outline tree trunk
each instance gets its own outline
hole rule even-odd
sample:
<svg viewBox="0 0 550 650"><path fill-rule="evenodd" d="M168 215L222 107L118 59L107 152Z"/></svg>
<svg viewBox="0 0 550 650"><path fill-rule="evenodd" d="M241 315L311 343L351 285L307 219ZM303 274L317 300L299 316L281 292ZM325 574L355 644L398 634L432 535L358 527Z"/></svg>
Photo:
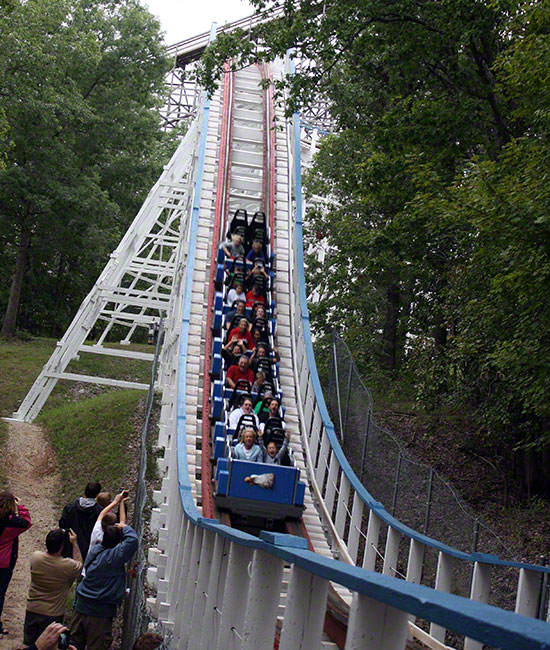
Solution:
<svg viewBox="0 0 550 650"><path fill-rule="evenodd" d="M1 335L5 337L11 337L15 335L17 319L20 303L23 280L27 267L28 257L31 235L30 230L23 226L21 233L10 290L9 299L4 318Z"/></svg>
<svg viewBox="0 0 550 650"><path fill-rule="evenodd" d="M384 369L391 371L395 370L396 364L397 336L400 294L397 284L391 284L386 291L386 307L385 320L383 329L382 354L382 365Z"/></svg>

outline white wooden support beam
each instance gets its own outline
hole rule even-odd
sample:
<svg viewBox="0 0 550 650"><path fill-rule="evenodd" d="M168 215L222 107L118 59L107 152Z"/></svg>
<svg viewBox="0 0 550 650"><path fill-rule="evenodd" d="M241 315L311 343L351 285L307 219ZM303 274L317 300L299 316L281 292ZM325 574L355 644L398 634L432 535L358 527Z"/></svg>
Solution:
<svg viewBox="0 0 550 650"><path fill-rule="evenodd" d="M400 540L401 540L401 533L390 525L387 534L382 573L385 575L395 576L398 560Z"/></svg>
<svg viewBox="0 0 550 650"><path fill-rule="evenodd" d="M232 542L230 546L227 572L224 591L220 628L216 647L220 650L235 650L240 649L250 578L249 569L253 556L253 549L241 546Z"/></svg>
<svg viewBox="0 0 550 650"><path fill-rule="evenodd" d="M410 541L408 561L407 565L406 580L416 584L421 584L422 574L425 552L425 545L412 537ZM414 624L416 617L412 613L409 617L409 621Z"/></svg>
<svg viewBox="0 0 550 650"><path fill-rule="evenodd" d="M354 563L357 561L357 556L360 533L362 526L362 519L364 508L364 503L358 494L354 491L352 511L352 515L349 530L349 535L347 545L348 551Z"/></svg>
<svg viewBox="0 0 550 650"><path fill-rule="evenodd" d="M213 561L213 555L216 535L213 531L205 529L203 532L202 547L200 549L200 553L197 582L192 614L189 620L189 625L186 633L188 640L188 648L191 650L199 650L200 646L200 636L197 632L203 624L205 617L207 601L207 592L211 569Z"/></svg>
<svg viewBox="0 0 550 650"><path fill-rule="evenodd" d="M184 518L184 528L186 524L186 530L185 537L181 539L177 554L171 557L171 562L174 573L169 578L169 601L170 605L169 618L170 622L175 623L181 615L181 613L189 569L189 563L196 527L191 521Z"/></svg>
<svg viewBox="0 0 550 650"><path fill-rule="evenodd" d="M332 453L330 460L329 473L327 481L325 496L325 505L332 519L334 502L336 491L336 485L338 476L339 464L335 453Z"/></svg>
<svg viewBox="0 0 550 650"><path fill-rule="evenodd" d="M531 617L535 617L537 613L538 600L541 581L541 574L521 567L519 575L519 579L515 609L516 613Z"/></svg>
<svg viewBox="0 0 550 650"><path fill-rule="evenodd" d="M491 581L491 565L475 562L470 597L470 599L480 602L487 603L489 596ZM476 640L466 637L464 644L464 650L482 650L484 644Z"/></svg>
<svg viewBox="0 0 550 650"><path fill-rule="evenodd" d="M404 650L406 642L408 629L408 617L407 613L355 592L351 606L346 639L345 650Z"/></svg>
<svg viewBox="0 0 550 650"><path fill-rule="evenodd" d="M175 520L178 515L178 509L174 508L174 513L169 525L168 531L163 531L171 534L167 538L168 542L166 547L167 563L165 577L167 584L166 602L171 604L170 610L172 613L172 604L176 599L176 591L180 578L183 567L181 559L184 552L185 541L190 529L190 522L183 515L182 511L179 509L179 519L177 524ZM175 492L176 486L171 485L172 491ZM159 530L159 544L161 535Z"/></svg>
<svg viewBox="0 0 550 650"><path fill-rule="evenodd" d="M78 350L79 352L94 353L103 355L149 361L154 361L154 353L148 353L133 351L125 349L107 348L102 346L94 345L81 345Z"/></svg>
<svg viewBox="0 0 550 650"><path fill-rule="evenodd" d="M374 571L376 562L378 545L380 533L381 519L375 514L374 510L370 510L369 516L363 563L363 568Z"/></svg>
<svg viewBox="0 0 550 650"><path fill-rule="evenodd" d="M436 577L435 588L440 591L450 593L452 586L453 562L453 557L441 551L439 553ZM430 628L430 636L434 637L437 640L444 643L446 630L444 627L434 623L431 623Z"/></svg>
<svg viewBox="0 0 550 650"><path fill-rule="evenodd" d="M328 457L330 446L329 440L327 435L324 435L322 439L320 452L318 462L315 473L315 478L320 491L324 490L323 489L323 485L327 470L327 465ZM315 462L315 459L312 460Z"/></svg>
<svg viewBox="0 0 550 650"><path fill-rule="evenodd" d="M62 379L95 384L106 385L114 387L144 390L149 390L149 385L147 384L113 379L65 372L48 372L44 374L48 377L56 379Z"/></svg>
<svg viewBox="0 0 550 650"><path fill-rule="evenodd" d="M325 614L328 589L328 581L320 577L303 570L293 565L288 590L284 617L279 646L279 650L312 650L320 648Z"/></svg>
<svg viewBox="0 0 550 650"><path fill-rule="evenodd" d="M189 561L189 569L186 582L183 586L184 590L183 606L175 626L179 633L180 642L178 647L186 650L188 646L190 627L194 606L197 596L196 592L197 588L200 559L204 529L196 526Z"/></svg>
<svg viewBox="0 0 550 650"><path fill-rule="evenodd" d="M211 569L207 589L207 602L205 610L204 620L201 625L200 646L200 650L207 650L214 648L218 636L221 619L219 612L222 606L226 573L227 572L229 543L225 538L220 535L216 535L212 559Z"/></svg>
<svg viewBox="0 0 550 650"><path fill-rule="evenodd" d="M310 452L313 465L316 459L317 452L320 441L322 422L319 409L318 409L317 404L314 411L313 423L311 435L310 440ZM309 422L305 424L309 427Z"/></svg>
<svg viewBox="0 0 550 650"><path fill-rule="evenodd" d="M277 616L280 598L284 561L261 550L255 550L252 565L252 578L249 587L244 626L242 650L272 650L274 642Z"/></svg>
<svg viewBox="0 0 550 650"><path fill-rule="evenodd" d="M413 538L411 538L409 550L409 554L407 566L406 580L413 583L417 584L421 583L422 572L425 553L425 544L422 543Z"/></svg>
<svg viewBox="0 0 550 650"><path fill-rule="evenodd" d="M349 481L344 473L342 471L339 492L337 499L337 506L335 522L335 527L341 537L343 536L346 520L349 497L350 485Z"/></svg>

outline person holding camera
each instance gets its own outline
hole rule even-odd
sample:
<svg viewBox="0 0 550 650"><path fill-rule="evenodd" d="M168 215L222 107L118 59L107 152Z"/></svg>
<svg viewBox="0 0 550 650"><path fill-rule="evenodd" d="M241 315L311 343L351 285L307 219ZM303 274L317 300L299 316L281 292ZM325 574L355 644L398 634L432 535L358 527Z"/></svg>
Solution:
<svg viewBox="0 0 550 650"><path fill-rule="evenodd" d="M260 259L256 259L253 266L247 274L245 278L245 283L247 287L251 288L255 285L265 289L269 282L269 276L265 268L264 260Z"/></svg>
<svg viewBox="0 0 550 650"><path fill-rule="evenodd" d="M80 574L83 566L81 552L78 544L77 535L70 529L68 531L58 528L49 532L46 538L46 552L36 551L32 554L30 563L31 575L31 582L28 595L24 626L24 644L32 644L51 623L63 623L67 596L72 583ZM73 559L62 557L63 546L66 540L71 544Z"/></svg>
<svg viewBox="0 0 550 650"><path fill-rule="evenodd" d="M106 527L104 531L103 540L90 548L84 564L87 573L76 589L75 611L70 628L72 641L79 650L108 650L112 642L112 622L117 612L117 608L122 602L125 592L125 563L131 559L138 547L138 539L134 530L128 525L120 523Z"/></svg>
<svg viewBox="0 0 550 650"><path fill-rule="evenodd" d="M54 622L47 626L46 628L34 643L21 649L22 650L54 650L57 648L60 650L77 650L74 645L70 645L70 635L67 627L60 623Z"/></svg>
<svg viewBox="0 0 550 650"><path fill-rule="evenodd" d="M30 528L31 524L31 519L27 509L14 494L8 491L0 491L0 498L0 639L9 633L3 625L1 620L5 597L18 557L18 536Z"/></svg>

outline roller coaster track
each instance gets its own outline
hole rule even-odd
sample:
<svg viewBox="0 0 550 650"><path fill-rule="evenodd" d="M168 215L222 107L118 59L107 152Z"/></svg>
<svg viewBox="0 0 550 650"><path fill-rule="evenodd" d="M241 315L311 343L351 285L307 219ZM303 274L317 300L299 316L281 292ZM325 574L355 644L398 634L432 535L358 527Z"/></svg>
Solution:
<svg viewBox="0 0 550 650"><path fill-rule="evenodd" d="M547 613L548 568L458 551L401 524L370 496L353 473L341 449L325 405L316 370L308 319L302 243L301 128L299 115L286 121L281 107L273 104L271 94L258 85L262 75L282 75L282 62L267 69L251 68L226 77L223 87L210 98L203 96L197 117L89 296L16 415L20 419L33 419L58 379L94 380L67 372L67 364L79 353L126 354L104 344L112 327L124 325L130 334L165 317L165 335L157 387L162 391L158 446L163 453L158 463L163 485L156 493L151 526L158 534L157 545L149 549L148 581L157 591L147 604L175 648L222 648L308 650L330 646L323 630L331 631L333 643L346 649L387 650L406 647L412 634L433 648L445 648L445 642L470 650L484 647L550 649L550 625L536 617ZM308 484L303 521L306 529L284 534L261 531L259 538L229 527L213 508L210 460L209 385L213 258L232 209L264 207L271 222L276 275L277 333L286 418L298 465ZM503 567L517 577L515 613L491 607L492 573ZM453 594L453 575L458 566L473 571L469 599ZM106 328L96 344L85 345L87 337L100 321ZM432 576L426 567L427 555L437 556L437 568ZM115 386L125 383L96 378ZM143 358L129 350L128 358Z"/></svg>
<svg viewBox="0 0 550 650"><path fill-rule="evenodd" d="M160 505L154 520L159 529L159 546L150 553L154 566L148 573L159 594L149 605L174 636L175 647L204 648L272 648L275 638L281 648L317 648L330 643L323 639L323 629L334 629L339 617L340 633L333 636L340 648L404 648L411 633L433 648L444 648L447 628L467 637L458 643L469 650L488 644L500 647L543 648L550 640L550 630L544 622L488 607L491 568L501 562L494 557L462 553L407 528L391 517L359 484L341 451L323 401L315 370L306 306L301 239L300 117L296 116L292 125L285 121L280 108L273 109L278 122L286 128L276 132L271 165L266 164L267 146L260 166L259 144L255 162L245 170L248 154L243 148L249 141L261 142L260 127L266 120L260 109L260 89L250 88L260 71L244 70L233 80L227 75L222 94L215 94L208 111L219 123L207 126L215 152L211 165L205 165L204 182L210 184L217 164L217 182L213 180L209 199L201 198L205 213L197 222L215 234L210 256L213 261L218 234L223 233L229 211L242 206L257 209L267 185L273 188L274 210L262 199L271 219L276 261L277 338L281 357L281 383L298 464L309 479L303 546L296 535L261 534L258 540L218 522L211 501L209 468L203 452L209 453L208 390L202 393L200 443L193 439L194 402L188 409L185 431L190 460L177 453L179 482L176 489L173 474L156 496ZM516 611L534 617L543 568L514 563L519 577ZM454 564L465 563L474 570L470 600L451 595ZM421 586L425 556L429 551L438 555L438 567L431 588ZM209 336L210 301L203 300L206 292L193 285L190 295L201 296L201 304L192 307L207 325L205 339ZM206 353L204 386L208 384L208 349L198 337L189 337L188 348ZM161 461L163 471L170 473L172 451ZM172 507L178 496L182 501L185 515ZM407 582L394 577L404 564ZM247 98L248 104L234 107L237 98ZM262 167L262 182L253 173ZM190 484L181 479L186 467ZM408 558L403 562L403 547L408 547ZM327 608L333 619L326 624ZM197 369L196 360L187 370ZM212 225L212 214L220 224Z"/></svg>

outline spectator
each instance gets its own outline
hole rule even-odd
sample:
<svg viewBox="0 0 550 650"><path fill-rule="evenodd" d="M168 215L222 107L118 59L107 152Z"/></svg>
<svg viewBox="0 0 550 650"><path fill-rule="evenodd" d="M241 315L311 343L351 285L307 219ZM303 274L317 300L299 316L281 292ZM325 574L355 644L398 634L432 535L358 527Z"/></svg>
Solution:
<svg viewBox="0 0 550 650"><path fill-rule="evenodd" d="M250 415L254 421L254 425L257 430L259 426L258 416L253 412L253 406L252 399L246 397L243 401L241 407L234 409L231 413L229 417L229 428L233 429L237 429L240 420L243 415Z"/></svg>
<svg viewBox="0 0 550 650"><path fill-rule="evenodd" d="M38 638L51 623L62 623L65 610L67 596L72 582L81 574L83 563L76 535L72 530L66 531L58 528L49 532L46 538L46 552L36 551L32 554L30 563L31 581L27 601L24 625L24 643L29 645L36 642ZM73 559L61 557L64 543L67 536L73 548Z"/></svg>
<svg viewBox="0 0 550 650"><path fill-rule="evenodd" d="M263 453L260 447L256 443L256 432L251 428L245 428L241 436L241 441L233 449L233 457L238 460L244 460L254 462L262 462L263 457Z"/></svg>
<svg viewBox="0 0 550 650"><path fill-rule="evenodd" d="M125 592L125 563L131 559L137 549L138 541L135 531L128 525L116 524L105 528L102 542L91 547L85 562L86 575L76 590L75 611L70 628L72 640L79 650L105 650L110 647L112 640L112 622L123 599Z"/></svg>
<svg viewBox="0 0 550 650"><path fill-rule="evenodd" d="M124 490L116 496L114 500L107 504L100 513L92 531L90 539L90 548L97 543L101 543L103 539L104 531L108 526L116 524L118 520L122 524L126 524L126 514L125 503L128 498L128 490ZM116 506L119 506L119 517L112 511Z"/></svg>
<svg viewBox="0 0 550 650"><path fill-rule="evenodd" d="M164 641L162 636L153 632L146 632L137 638L133 646L132 650L156 650Z"/></svg>
<svg viewBox="0 0 550 650"><path fill-rule="evenodd" d="M226 383L229 388L234 389L238 380L243 380L248 381L250 386L251 386L254 381L254 374L249 367L249 360L247 356L243 355L239 360L238 365L232 365L227 372L226 377Z"/></svg>
<svg viewBox="0 0 550 650"><path fill-rule="evenodd" d="M97 503L101 506L102 510L104 508L113 501L113 499L111 493L107 492L101 492L97 495L96 499Z"/></svg>
<svg viewBox="0 0 550 650"><path fill-rule="evenodd" d="M230 331L228 338L228 342L237 341L247 349L251 350L254 349L255 345L252 335L249 330L249 321L244 317L239 320L238 328L236 327Z"/></svg>
<svg viewBox="0 0 550 650"><path fill-rule="evenodd" d="M109 526L118 523L126 524L126 512L125 503L128 497L128 490L123 490L113 501L107 504L98 517L91 534L90 541L90 547L102 542L105 529ZM112 511L118 504L119 510L118 516ZM83 578L87 573L83 566L82 571ZM98 499L99 502L99 494Z"/></svg>
<svg viewBox="0 0 550 650"><path fill-rule="evenodd" d="M76 534L83 561L85 561L88 550L92 530L102 507L97 503L96 498L101 490L101 485L97 482L90 482L86 485L84 497L80 497L66 505L59 521L59 527L63 529L72 529ZM66 540L62 555L65 557L72 557L72 545Z"/></svg>
<svg viewBox="0 0 550 650"><path fill-rule="evenodd" d="M229 239L221 245L222 250L225 252L226 256L232 258L245 256L245 250L242 244L242 236L236 233L231 233L230 239Z"/></svg>
<svg viewBox="0 0 550 650"><path fill-rule="evenodd" d="M258 240L253 240L251 245L251 249L246 256L246 260L253 263L257 260L261 260L265 264L266 260L265 256L262 249L263 249L262 242Z"/></svg>
<svg viewBox="0 0 550 650"><path fill-rule="evenodd" d="M2 612L6 594L18 556L18 536L30 528L32 524L28 510L13 493L4 490L0 494L0 639L9 632L2 624Z"/></svg>
<svg viewBox="0 0 550 650"><path fill-rule="evenodd" d="M23 649L24 650L56 650L58 647L59 639L62 633L68 631L68 628L62 624L55 622L47 626L47 627L33 644ZM69 645L68 650L77 650L74 645Z"/></svg>
<svg viewBox="0 0 550 650"><path fill-rule="evenodd" d="M263 454L263 463L270 464L282 465L288 455L288 448L290 437L290 432L286 433L283 443L280 449L278 450L275 441L269 441L266 448L264 445L263 438L263 433L261 430L258 434L258 442Z"/></svg>
<svg viewBox="0 0 550 650"><path fill-rule="evenodd" d="M255 303L260 303L265 304L265 298L262 294L261 289L257 285L253 285L251 290L247 292L246 297L246 307L253 307Z"/></svg>

